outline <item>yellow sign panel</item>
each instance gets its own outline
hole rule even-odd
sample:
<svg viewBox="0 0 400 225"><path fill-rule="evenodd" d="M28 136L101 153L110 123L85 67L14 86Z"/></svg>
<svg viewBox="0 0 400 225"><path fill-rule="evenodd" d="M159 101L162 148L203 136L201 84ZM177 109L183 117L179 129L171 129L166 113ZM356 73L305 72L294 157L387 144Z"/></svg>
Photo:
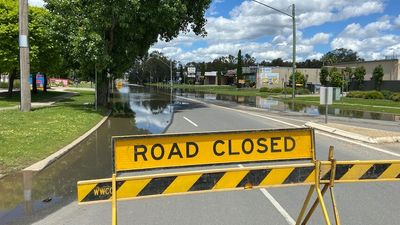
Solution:
<svg viewBox="0 0 400 225"><path fill-rule="evenodd" d="M313 130L305 127L300 129L270 130L259 130L205 133L173 134L161 135L148 135L117 137L113 137L114 157L115 172L125 171L175 167L217 164L236 163L282 160L309 159L314 159L314 153Z"/></svg>

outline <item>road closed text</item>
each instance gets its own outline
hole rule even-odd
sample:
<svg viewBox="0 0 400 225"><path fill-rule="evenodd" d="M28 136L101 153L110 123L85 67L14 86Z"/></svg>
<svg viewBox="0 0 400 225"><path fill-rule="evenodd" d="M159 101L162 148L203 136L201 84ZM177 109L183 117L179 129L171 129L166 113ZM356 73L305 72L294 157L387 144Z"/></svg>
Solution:
<svg viewBox="0 0 400 225"><path fill-rule="evenodd" d="M308 129L293 129L282 131L280 130L276 132L262 131L242 132L183 135L162 135L155 137L147 138L124 139L115 141L114 146L114 154L116 166L116 170L135 170L193 165L200 165L264 161L294 159L312 159L314 153L313 148L312 131Z"/></svg>

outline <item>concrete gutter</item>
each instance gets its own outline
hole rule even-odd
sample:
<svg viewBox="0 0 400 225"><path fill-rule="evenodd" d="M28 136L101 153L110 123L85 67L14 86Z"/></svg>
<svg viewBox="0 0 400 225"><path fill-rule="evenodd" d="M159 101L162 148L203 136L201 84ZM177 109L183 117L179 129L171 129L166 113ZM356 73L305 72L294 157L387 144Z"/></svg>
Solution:
<svg viewBox="0 0 400 225"><path fill-rule="evenodd" d="M340 129L334 128L316 123L312 122L308 122L304 125L318 130L319 130L334 134L348 138L352 139L369 143L377 144L380 143L389 143L400 142L400 136L396 136L378 137L372 137L359 134L346 131Z"/></svg>
<svg viewBox="0 0 400 225"><path fill-rule="evenodd" d="M108 118L110 116L111 112L109 112L107 116L103 117L103 119L97 124L92 128L84 134L66 146L51 155L44 159L22 170L25 171L33 171L37 172L42 170L60 158L68 152L74 147L81 142L100 127Z"/></svg>

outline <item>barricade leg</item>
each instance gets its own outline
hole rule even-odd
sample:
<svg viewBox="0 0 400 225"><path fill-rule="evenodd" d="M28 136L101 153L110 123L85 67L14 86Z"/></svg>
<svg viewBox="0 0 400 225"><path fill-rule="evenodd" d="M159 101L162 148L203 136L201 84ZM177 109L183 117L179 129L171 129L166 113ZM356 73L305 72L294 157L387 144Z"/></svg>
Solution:
<svg viewBox="0 0 400 225"><path fill-rule="evenodd" d="M302 221L305 211L306 210L312 195L314 191L315 187L314 185L311 185L306 198L304 202L303 206L298 217L296 221L296 225L300 225Z"/></svg>
<svg viewBox="0 0 400 225"><path fill-rule="evenodd" d="M116 173L112 174L112 225L117 225L117 202L116 181Z"/></svg>

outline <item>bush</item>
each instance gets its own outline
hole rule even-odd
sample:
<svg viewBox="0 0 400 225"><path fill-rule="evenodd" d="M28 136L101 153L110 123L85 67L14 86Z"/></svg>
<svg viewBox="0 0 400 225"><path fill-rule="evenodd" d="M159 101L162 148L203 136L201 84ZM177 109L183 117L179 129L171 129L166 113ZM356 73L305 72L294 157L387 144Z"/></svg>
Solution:
<svg viewBox="0 0 400 225"><path fill-rule="evenodd" d="M368 93L367 91L364 98L367 99L383 99L385 98L383 94L381 92L377 91L369 91Z"/></svg>
<svg viewBox="0 0 400 225"><path fill-rule="evenodd" d="M365 92L359 91L351 91L353 92L349 92L346 96L346 97L351 98L365 98Z"/></svg>
<svg viewBox="0 0 400 225"><path fill-rule="evenodd" d="M310 91L307 89L296 89L296 94L301 95L305 95L310 94Z"/></svg>
<svg viewBox="0 0 400 225"><path fill-rule="evenodd" d="M394 94L390 91L388 90L382 90L381 93L383 94L384 98L390 100L392 95Z"/></svg>
<svg viewBox="0 0 400 225"><path fill-rule="evenodd" d="M391 100L398 102L400 101L400 93L395 93L391 95Z"/></svg>
<svg viewBox="0 0 400 225"><path fill-rule="evenodd" d="M269 89L266 87L261 87L259 91L262 92L269 92Z"/></svg>

